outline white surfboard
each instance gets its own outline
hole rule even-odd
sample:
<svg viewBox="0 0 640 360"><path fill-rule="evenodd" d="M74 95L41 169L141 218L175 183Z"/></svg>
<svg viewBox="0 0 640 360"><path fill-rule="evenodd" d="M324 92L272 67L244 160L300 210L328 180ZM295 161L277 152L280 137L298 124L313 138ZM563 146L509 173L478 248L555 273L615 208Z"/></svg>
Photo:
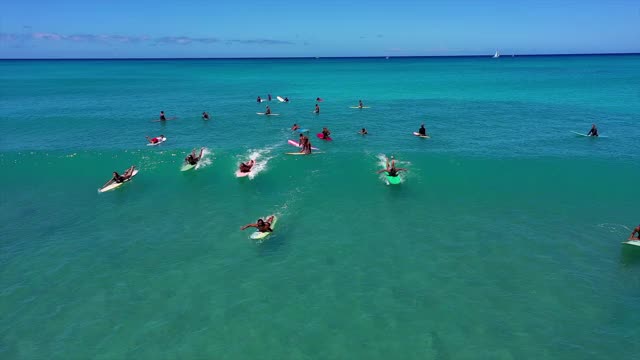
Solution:
<svg viewBox="0 0 640 360"><path fill-rule="evenodd" d="M607 138L607 136L600 136L602 135L596 136L592 136L585 134L573 131L570 131L570 132L579 136L585 137L598 138Z"/></svg>
<svg viewBox="0 0 640 360"><path fill-rule="evenodd" d="M430 137L431 136L425 135L421 135L421 134L417 132L416 132L411 133L415 136L422 138L424 138L429 139Z"/></svg>
<svg viewBox="0 0 640 360"><path fill-rule="evenodd" d="M108 191L113 190L121 186L125 183L129 181L136 175L137 175L138 171L136 168L131 175L132 176L120 183L118 183L112 180L107 185L97 190L101 193L107 192Z"/></svg>
<svg viewBox="0 0 640 360"><path fill-rule="evenodd" d="M285 102L285 99L280 96L278 96L276 97L279 102Z"/></svg>
<svg viewBox="0 0 640 360"><path fill-rule="evenodd" d="M273 113L269 114L267 114L263 112L258 112L255 114L259 115L270 116L279 116L280 114Z"/></svg>
<svg viewBox="0 0 640 360"><path fill-rule="evenodd" d="M361 107L357 106L350 106L350 108L355 109L366 109L370 108L369 106L365 106Z"/></svg>
<svg viewBox="0 0 640 360"><path fill-rule="evenodd" d="M628 240L630 241L623 242L621 243L635 246L640 246L640 240Z"/></svg>

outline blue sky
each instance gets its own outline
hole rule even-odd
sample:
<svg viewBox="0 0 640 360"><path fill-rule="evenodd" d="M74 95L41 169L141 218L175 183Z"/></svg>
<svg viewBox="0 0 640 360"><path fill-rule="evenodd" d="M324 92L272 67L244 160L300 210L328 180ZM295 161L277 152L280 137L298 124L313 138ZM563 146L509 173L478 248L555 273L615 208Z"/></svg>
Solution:
<svg viewBox="0 0 640 360"><path fill-rule="evenodd" d="M489 54L498 49L505 54L640 52L640 1L549 0L437 1L380 1L376 0L326 1L210 1L189 0L177 2L138 0L121 1L57 0L5 1L0 14L0 58L81 58L104 57L243 57L453 55Z"/></svg>

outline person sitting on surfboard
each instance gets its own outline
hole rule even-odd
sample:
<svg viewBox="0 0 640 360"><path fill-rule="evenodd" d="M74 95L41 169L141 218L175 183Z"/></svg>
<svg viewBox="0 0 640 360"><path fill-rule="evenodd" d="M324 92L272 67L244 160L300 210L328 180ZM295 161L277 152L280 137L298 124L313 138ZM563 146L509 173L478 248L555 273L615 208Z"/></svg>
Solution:
<svg viewBox="0 0 640 360"><path fill-rule="evenodd" d="M293 131L298 130L300 128L297 124L293 124L292 128L290 129Z"/></svg>
<svg viewBox="0 0 640 360"><path fill-rule="evenodd" d="M363 108L363 105L362 100L359 100L359 105L358 106L359 108Z"/></svg>
<svg viewBox="0 0 640 360"><path fill-rule="evenodd" d="M133 172L135 168L135 166L134 165L127 169L123 175L119 175L118 173L114 171L112 180L116 182L117 183L121 183L132 177Z"/></svg>
<svg viewBox="0 0 640 360"><path fill-rule="evenodd" d="M207 112L203 112L202 115L202 119L205 120L209 120L209 114Z"/></svg>
<svg viewBox="0 0 640 360"><path fill-rule="evenodd" d="M272 98L271 94L268 94L268 101L271 101L272 99Z"/></svg>
<svg viewBox="0 0 640 360"><path fill-rule="evenodd" d="M160 136L152 138L149 138L147 135L146 138L151 144L156 144L160 142L164 137L164 135L160 135Z"/></svg>
<svg viewBox="0 0 640 360"><path fill-rule="evenodd" d="M632 232L628 240L633 241L633 240L640 241L640 225L638 225ZM637 236L635 235L636 233L637 235Z"/></svg>
<svg viewBox="0 0 640 360"><path fill-rule="evenodd" d="M329 128L324 127L322 131L323 137L323 139L327 139L329 138L331 133L328 129Z"/></svg>
<svg viewBox="0 0 640 360"><path fill-rule="evenodd" d="M253 224L248 224L244 226L241 227L241 230L245 230L246 228L253 227L257 228L258 231L263 232L272 232L274 231L270 228L271 222L272 222L274 217L270 215L270 217L266 219L266 221L259 219L258 218L257 223Z"/></svg>
<svg viewBox="0 0 640 360"><path fill-rule="evenodd" d="M162 112L161 110L159 118L160 121L165 121L167 120L165 115L163 110Z"/></svg>
<svg viewBox="0 0 640 360"><path fill-rule="evenodd" d="M252 158L248 163L241 163L239 166L239 171L243 173L247 173L250 172L255 162Z"/></svg>
<svg viewBox="0 0 640 360"><path fill-rule="evenodd" d="M262 102L262 100L260 96L257 97L257 101L258 103Z"/></svg>
<svg viewBox="0 0 640 360"><path fill-rule="evenodd" d="M367 128L362 128L360 132L359 133L359 134L364 135L368 134L367 130L365 129Z"/></svg>
<svg viewBox="0 0 640 360"><path fill-rule="evenodd" d="M421 128L420 126L418 133L422 136L427 136L426 128L425 128L424 124L421 124Z"/></svg>
<svg viewBox="0 0 640 360"><path fill-rule="evenodd" d="M267 105L265 113L265 115L269 115L271 114L271 110L269 106Z"/></svg>
<svg viewBox="0 0 640 360"><path fill-rule="evenodd" d="M320 112L320 108L318 104L316 104L315 107L314 113L319 114Z"/></svg>
<svg viewBox="0 0 640 360"><path fill-rule="evenodd" d="M587 136L592 136L599 137L597 128L595 124L592 124L592 126L590 130L587 134Z"/></svg>
<svg viewBox="0 0 640 360"><path fill-rule="evenodd" d="M191 154L190 154L185 158L185 162L189 163L191 165L196 165L198 162L202 157L204 148L201 148L199 156L196 156L195 154L196 150L194 149Z"/></svg>

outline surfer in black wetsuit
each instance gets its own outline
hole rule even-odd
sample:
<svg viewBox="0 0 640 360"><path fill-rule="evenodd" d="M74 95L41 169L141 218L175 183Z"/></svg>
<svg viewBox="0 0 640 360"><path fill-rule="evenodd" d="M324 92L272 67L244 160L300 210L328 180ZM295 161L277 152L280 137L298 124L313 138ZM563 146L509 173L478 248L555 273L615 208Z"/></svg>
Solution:
<svg viewBox="0 0 640 360"><path fill-rule="evenodd" d="M114 171L112 180L116 182L117 183L121 183L132 177L135 166L132 166L128 169L127 169L123 175L119 175L118 173Z"/></svg>
<svg viewBox="0 0 640 360"><path fill-rule="evenodd" d="M254 160L251 160L247 163L241 163L239 166L239 171L243 173L246 173L250 172L255 162Z"/></svg>
<svg viewBox="0 0 640 360"><path fill-rule="evenodd" d="M262 100L260 96L257 97L257 101L258 103L262 102Z"/></svg>
<svg viewBox="0 0 640 360"><path fill-rule="evenodd" d="M360 132L359 133L359 134L364 135L368 134L367 130L365 129L367 128L362 128Z"/></svg>
<svg viewBox="0 0 640 360"><path fill-rule="evenodd" d="M396 168L395 165L395 160L393 156L391 157L391 161L390 163L388 158L386 164L386 168L381 170L377 171L377 173L387 172L389 176L396 177L400 171L407 171L407 169L403 168Z"/></svg>
<svg viewBox="0 0 640 360"><path fill-rule="evenodd" d="M363 105L362 100L359 100L359 105L358 106L359 108L363 108Z"/></svg>
<svg viewBox="0 0 640 360"><path fill-rule="evenodd" d="M421 126L418 131L418 133L422 136L427 136L426 129L424 125L425 124L421 124Z"/></svg>
<svg viewBox="0 0 640 360"><path fill-rule="evenodd" d="M328 129L329 128L324 127L322 131L323 139L327 139L329 138L331 133Z"/></svg>
<svg viewBox="0 0 640 360"><path fill-rule="evenodd" d="M314 113L319 114L320 112L320 108L318 104L316 104L315 107Z"/></svg>
<svg viewBox="0 0 640 360"><path fill-rule="evenodd" d="M202 119L205 120L209 120L209 114L207 112L203 112L202 115Z"/></svg>
<svg viewBox="0 0 640 360"><path fill-rule="evenodd" d="M202 157L204 148L201 148L199 156L196 156L195 154L196 150L194 149L191 154L190 154L185 158L185 162L189 163L191 165L196 165L198 162Z"/></svg>
<svg viewBox="0 0 640 360"><path fill-rule="evenodd" d="M258 218L257 223L253 224L248 224L246 225L241 227L241 230L245 230L246 228L253 227L257 228L258 231L263 232L273 232L273 231L270 227L271 223L273 220L273 216L271 216L265 220L268 220L266 221L259 219Z"/></svg>
<svg viewBox="0 0 640 360"><path fill-rule="evenodd" d="M266 107L265 115L269 115L271 114L271 110L269 106Z"/></svg>
<svg viewBox="0 0 640 360"><path fill-rule="evenodd" d="M167 120L165 116L164 111L161 111L160 113L159 120L161 121L165 121Z"/></svg>
<svg viewBox="0 0 640 360"><path fill-rule="evenodd" d="M632 232L628 240L636 240L636 241L640 240L640 225L638 225Z"/></svg>
<svg viewBox="0 0 640 360"><path fill-rule="evenodd" d="M592 126L590 130L587 134L587 136L592 136L599 137L597 128L595 124L592 124Z"/></svg>
<svg viewBox="0 0 640 360"><path fill-rule="evenodd" d="M288 97L286 97L285 96L284 101L288 103L289 101Z"/></svg>
<svg viewBox="0 0 640 360"><path fill-rule="evenodd" d="M268 101L271 101L272 99L272 98L271 94L268 94Z"/></svg>

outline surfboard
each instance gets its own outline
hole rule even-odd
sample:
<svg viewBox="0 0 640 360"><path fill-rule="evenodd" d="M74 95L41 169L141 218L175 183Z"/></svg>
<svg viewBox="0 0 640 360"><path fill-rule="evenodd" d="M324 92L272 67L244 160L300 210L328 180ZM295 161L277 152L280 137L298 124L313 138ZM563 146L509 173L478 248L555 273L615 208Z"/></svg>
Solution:
<svg viewBox="0 0 640 360"><path fill-rule="evenodd" d="M152 122L160 122L174 120L178 118L176 117L172 117L170 118L166 118L166 120L161 120L159 119L155 120L150 121Z"/></svg>
<svg viewBox="0 0 640 360"><path fill-rule="evenodd" d="M401 183L401 179L399 175L397 176L390 176L388 172L385 172L386 175L385 175L388 182L388 183L392 185L396 185Z"/></svg>
<svg viewBox="0 0 640 360"><path fill-rule="evenodd" d="M621 243L635 246L640 246L640 240L630 240L628 241L627 241Z"/></svg>
<svg viewBox="0 0 640 360"><path fill-rule="evenodd" d="M260 115L271 116L278 116L281 114L270 113L272 114L267 114L263 112L257 112L256 114Z"/></svg>
<svg viewBox="0 0 640 360"><path fill-rule="evenodd" d="M271 232L261 232L257 230L255 232L250 235L250 238L254 240L259 240L265 238L271 234ZM275 215L272 215L267 217L267 219L272 216L273 216L273 219L270 225L271 229L274 230L278 219Z"/></svg>
<svg viewBox="0 0 640 360"><path fill-rule="evenodd" d="M139 170L135 169L134 170L131 177L125 180L121 183L118 183L112 180L104 186L98 190L101 194L108 191L113 190L119 187L125 183L129 181L135 176L137 175L138 171Z"/></svg>
<svg viewBox="0 0 640 360"><path fill-rule="evenodd" d="M156 143L148 143L147 146L155 146L159 145L167 140L167 138L165 137L159 138L159 141Z"/></svg>
<svg viewBox="0 0 640 360"><path fill-rule="evenodd" d="M415 136L422 138L430 139L429 138L431 137L427 135L422 135L417 132L416 132L411 133Z"/></svg>
<svg viewBox="0 0 640 360"><path fill-rule="evenodd" d="M317 137L323 140L328 141L332 141L332 138L329 136L325 138L323 134L321 133L319 133L315 135L317 136Z"/></svg>
<svg viewBox="0 0 640 360"><path fill-rule="evenodd" d="M607 138L607 136L600 136L602 135L596 136L592 136L585 134L573 131L570 131L570 132L579 136L585 137L596 138Z"/></svg>
<svg viewBox="0 0 640 360"><path fill-rule="evenodd" d="M197 164L195 165L190 164L188 163L184 163L181 168L181 170L182 172L190 170L195 168Z"/></svg>
<svg viewBox="0 0 640 360"><path fill-rule="evenodd" d="M285 102L285 99L279 96L276 97L279 102Z"/></svg>
<svg viewBox="0 0 640 360"><path fill-rule="evenodd" d="M367 109L371 107L365 106L361 107L357 106L350 106L350 108L355 109Z"/></svg>
<svg viewBox="0 0 640 360"><path fill-rule="evenodd" d="M284 154L289 155L295 155L293 156L302 155L310 155L319 154L322 152L313 152L309 154L298 152L288 152Z"/></svg>
<svg viewBox="0 0 640 360"><path fill-rule="evenodd" d="M323 102L323 99L319 98L318 98L314 101L319 102Z"/></svg>
<svg viewBox="0 0 640 360"><path fill-rule="evenodd" d="M289 144L297 147L299 148L302 146L299 144L300 143L293 140L288 140L288 142ZM311 149L314 150L320 150L317 148L312 146Z"/></svg>
<svg viewBox="0 0 640 360"><path fill-rule="evenodd" d="M236 177L241 178L241 177L245 177L249 175L250 175L251 171L247 172L242 172L239 170L237 170L235 174L236 174Z"/></svg>

